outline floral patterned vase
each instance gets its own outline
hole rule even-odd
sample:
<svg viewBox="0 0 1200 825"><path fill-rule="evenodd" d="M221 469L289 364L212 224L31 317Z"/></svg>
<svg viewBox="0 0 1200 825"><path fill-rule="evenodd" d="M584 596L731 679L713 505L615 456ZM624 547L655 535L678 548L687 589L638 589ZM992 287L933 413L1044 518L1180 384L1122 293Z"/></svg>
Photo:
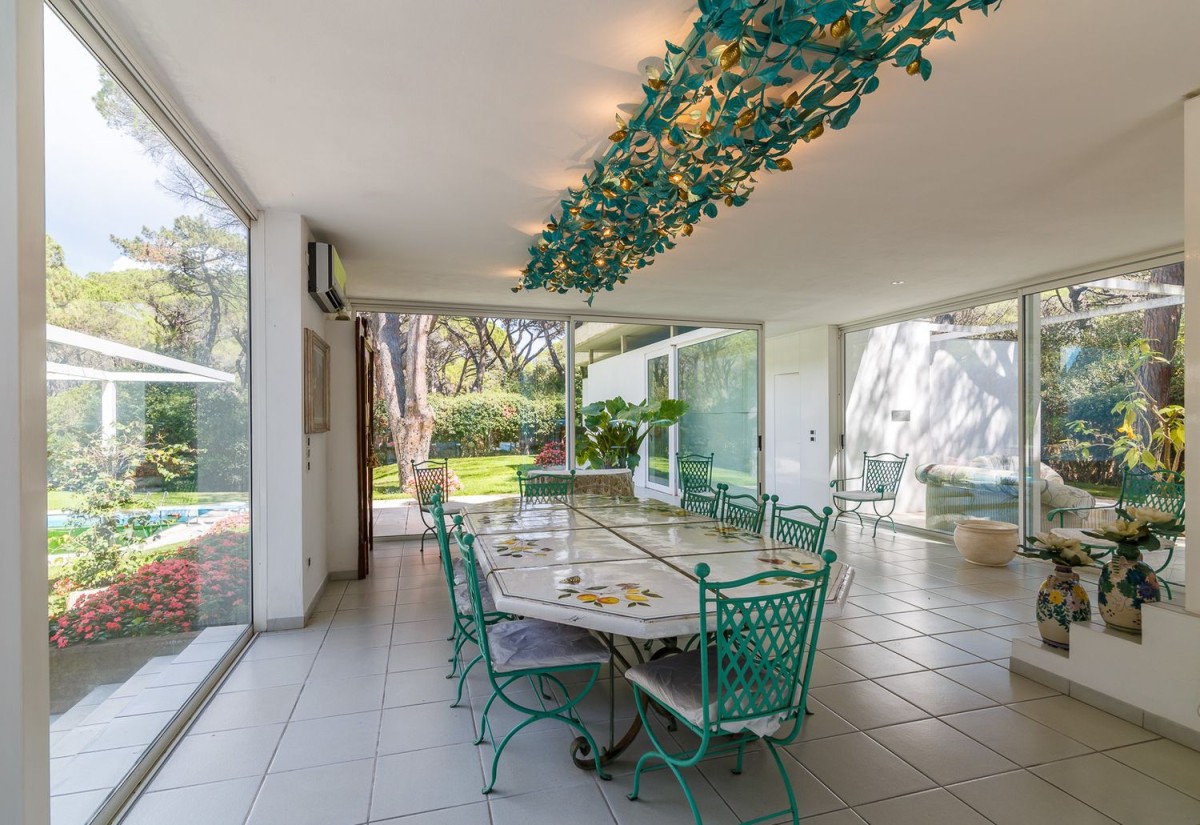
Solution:
<svg viewBox="0 0 1200 825"><path fill-rule="evenodd" d="M1036 615L1040 633L1046 644L1063 649L1069 649L1069 632L1072 622L1089 622L1091 615L1090 601L1087 594L1079 582L1079 576L1071 567L1056 565L1054 570L1041 585L1036 602Z"/></svg>
<svg viewBox="0 0 1200 825"><path fill-rule="evenodd" d="M1158 602L1160 597L1160 586L1154 570L1139 558L1135 560L1118 555L1103 566L1098 586L1099 602L1099 612L1108 626L1120 630L1133 633L1142 633L1142 604L1148 602Z"/></svg>

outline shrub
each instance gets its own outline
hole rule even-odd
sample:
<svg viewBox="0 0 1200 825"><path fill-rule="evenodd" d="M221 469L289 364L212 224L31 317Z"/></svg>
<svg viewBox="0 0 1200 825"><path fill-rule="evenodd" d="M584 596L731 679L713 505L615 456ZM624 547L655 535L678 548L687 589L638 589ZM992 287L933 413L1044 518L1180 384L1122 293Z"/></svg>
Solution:
<svg viewBox="0 0 1200 825"><path fill-rule="evenodd" d="M544 467L561 466L565 466L566 462L565 445L559 441L555 441L546 443L536 457L534 462L536 466Z"/></svg>
<svg viewBox="0 0 1200 825"><path fill-rule="evenodd" d="M560 395L529 398L521 394L509 392L485 392L430 399L435 415L433 440L439 442L458 442L465 456L483 455L496 452L501 442L520 444L523 450L527 445L560 438L565 417L565 399Z"/></svg>
<svg viewBox="0 0 1200 825"><path fill-rule="evenodd" d="M50 643L59 648L120 637L148 636L185 632L213 625L235 624L249 621L249 589L248 517L240 516L225 521L190 544L173 550L140 566L132 572L119 573L110 585L79 600L75 606L50 620ZM56 591L73 589L69 579L60 579L55 584Z"/></svg>

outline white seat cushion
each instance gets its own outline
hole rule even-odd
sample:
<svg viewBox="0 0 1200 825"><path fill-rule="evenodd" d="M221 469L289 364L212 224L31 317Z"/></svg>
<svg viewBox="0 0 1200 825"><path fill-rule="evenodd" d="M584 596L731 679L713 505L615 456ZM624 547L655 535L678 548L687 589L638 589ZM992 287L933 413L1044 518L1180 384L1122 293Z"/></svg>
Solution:
<svg viewBox="0 0 1200 825"><path fill-rule="evenodd" d="M456 583L454 590L456 610L463 615L470 615L471 607L467 582ZM497 612L494 600L488 588L482 586L480 591L482 607L485 613L492 613Z"/></svg>
<svg viewBox="0 0 1200 825"><path fill-rule="evenodd" d="M701 651L696 650L638 664L626 671L626 678L696 727L704 727L704 701L701 678ZM778 715L751 719L730 720L720 726L720 731L729 734L748 732L760 736L769 736L783 726L784 718ZM718 658L715 648L710 647L708 658L708 680L710 699L708 710L709 724L716 723L718 710L716 698L718 677L717 666Z"/></svg>
<svg viewBox="0 0 1200 825"><path fill-rule="evenodd" d="M843 492L834 492L832 498L853 501L880 501L889 499L895 497L890 494L881 494L875 491L847 491Z"/></svg>
<svg viewBox="0 0 1200 825"><path fill-rule="evenodd" d="M602 664L610 661L610 654L606 645L582 628L535 619L523 619L496 624L487 629L493 667L496 672L506 672L587 664Z"/></svg>
<svg viewBox="0 0 1200 825"><path fill-rule="evenodd" d="M465 512L465 505L460 502L449 500L442 503L443 514L448 515L460 514ZM432 505L421 505L421 510L425 512L431 512Z"/></svg>

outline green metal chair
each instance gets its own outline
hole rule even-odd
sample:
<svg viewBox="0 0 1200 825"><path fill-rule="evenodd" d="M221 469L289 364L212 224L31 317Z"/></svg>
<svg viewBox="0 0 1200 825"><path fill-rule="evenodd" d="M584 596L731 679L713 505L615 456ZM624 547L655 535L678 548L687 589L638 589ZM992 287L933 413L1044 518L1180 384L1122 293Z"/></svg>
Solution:
<svg viewBox="0 0 1200 825"><path fill-rule="evenodd" d="M411 461L416 498L421 518L425 528L421 538L420 553L424 552L426 537L434 533L436 528L431 512L434 494L440 494L442 498L441 507L446 515L452 515L463 511L463 506L459 503L447 500L449 488L449 474L448 459L431 459L423 462Z"/></svg>
<svg viewBox="0 0 1200 825"><path fill-rule="evenodd" d="M733 774L742 773L746 745L760 738L765 743L787 791L789 807L747 821L743 825L774 820L789 812L793 825L800 823L796 798L778 748L793 743L801 731L829 573L836 556L828 550L820 556L826 563L816 572L773 570L732 581L709 582L709 565L701 563L694 568L700 587L700 638L713 638L715 643L693 651L637 664L624 674L633 687L637 707L653 749L642 755L636 766L630 800L638 799L642 771L668 768L680 783L697 825L703 824L699 808L682 771L711 756L737 752ZM650 723L648 707L651 700L701 739L696 749L671 752ZM744 595L755 584L767 581L784 592ZM647 767L655 759L664 764ZM792 587L778 588L784 580ZM790 724L790 731L778 733Z"/></svg>
<svg viewBox="0 0 1200 825"><path fill-rule="evenodd" d="M704 455L698 454L682 454L676 453L678 479L681 492L680 508L715 519L718 502L718 492L713 489L711 482L712 470L715 454Z"/></svg>
<svg viewBox="0 0 1200 825"><path fill-rule="evenodd" d="M897 492L908 457L890 453L869 454L863 453L863 472L861 476L835 479L829 483L834 490L832 497L837 513L833 525L834 530L842 515L853 514L859 519L860 527L865 526L859 508L866 503L870 503L876 517L872 533L875 538L880 521L887 519L895 533L894 513ZM861 489L851 490L844 486L847 482L861 480ZM886 505L886 512L881 512L880 507Z"/></svg>
<svg viewBox="0 0 1200 825"><path fill-rule="evenodd" d="M825 506L820 514L805 505L783 506L778 505L778 496L772 495L770 499L772 506L772 511L769 534L771 538L814 553L819 553L823 551L829 520L833 512L832 508Z"/></svg>
<svg viewBox="0 0 1200 825"><path fill-rule="evenodd" d="M726 524L748 532L761 533L767 503L770 498L766 495L756 497L750 494L730 495L728 484L717 484L719 502L717 506L718 520Z"/></svg>
<svg viewBox="0 0 1200 825"><path fill-rule="evenodd" d="M458 677L456 697L450 706L456 707L461 700L466 678L471 669L482 659L478 653L467 665L461 667L461 652L467 643L478 644L463 565L455 563L449 547L449 536L445 526L445 515L441 507L440 496L435 494L432 508L441 564L452 610L452 635L447 639L455 644L450 660L452 667L447 679ZM497 612L489 592L481 593L485 624L490 625L512 618L509 614ZM456 526L462 523L462 516L454 516Z"/></svg>
<svg viewBox="0 0 1200 825"><path fill-rule="evenodd" d="M474 536L462 531L461 518L456 518L455 536L463 564L480 653L493 692L483 708L477 744L481 744L490 732L489 714L497 699L525 717L510 730L494 748L489 779L481 793L489 793L495 785L499 761L506 746L516 734L529 725L544 719L555 719L569 726L583 737L595 759L595 772L603 779L611 778L601 768L601 754L592 735L579 718L575 708L594 686L603 665L611 662L610 648L583 628L535 619L522 619L494 624L488 624L473 548ZM546 698L545 686L547 682L557 689L561 702L550 696L551 707L539 700L540 706L534 707L523 703L509 694L508 689L527 682L534 687L536 695ZM574 696L558 675L579 672L586 674L586 682L574 686Z"/></svg>
<svg viewBox="0 0 1200 825"><path fill-rule="evenodd" d="M517 476L521 502L526 503L565 503L573 498L575 486L575 470L571 470L567 475L534 471L524 472L518 471Z"/></svg>
<svg viewBox="0 0 1200 825"><path fill-rule="evenodd" d="M1167 470L1150 471L1142 468L1125 469L1119 496L1114 504L1054 509L1047 513L1047 521L1053 524L1058 519L1057 533L1078 539L1096 549L1105 550L1105 546L1096 546L1096 540L1083 532L1096 529L1117 520L1116 510L1134 507L1149 507L1171 513L1182 526L1185 516L1185 479L1182 474ZM1165 560L1154 570L1161 574L1172 562L1175 549L1175 541L1165 542L1167 553ZM1071 516L1077 517L1083 526L1079 528L1065 528L1066 519ZM1160 580L1169 598L1173 598L1170 583ZM1101 558L1108 553L1100 553Z"/></svg>

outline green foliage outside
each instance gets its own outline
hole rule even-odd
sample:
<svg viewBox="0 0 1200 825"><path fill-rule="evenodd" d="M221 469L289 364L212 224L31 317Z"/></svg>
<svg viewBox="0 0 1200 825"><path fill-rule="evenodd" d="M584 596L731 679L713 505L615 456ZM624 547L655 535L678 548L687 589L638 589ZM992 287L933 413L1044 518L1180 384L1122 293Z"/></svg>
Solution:
<svg viewBox="0 0 1200 825"><path fill-rule="evenodd" d="M518 467L532 464L534 459L527 455L501 455L497 456L449 458L449 468L457 474L464 487L458 495L517 494L516 472ZM414 498L401 489L396 464L391 464L374 468L373 492L376 500Z"/></svg>
<svg viewBox="0 0 1200 825"><path fill-rule="evenodd" d="M677 423L688 409L688 403L675 399L668 399L631 405L618 395L612 399L587 405L581 409L582 436L577 449L577 459L580 464L596 469L627 467L634 470L640 462L640 447L651 430L658 427L668 427Z"/></svg>
<svg viewBox="0 0 1200 825"><path fill-rule="evenodd" d="M464 456L480 456L496 452L501 443L511 443L517 452L525 452L546 442L560 439L565 421L565 400L562 394L530 397L513 392L487 391L453 396L434 396L429 400L434 412L433 442L455 442Z"/></svg>

